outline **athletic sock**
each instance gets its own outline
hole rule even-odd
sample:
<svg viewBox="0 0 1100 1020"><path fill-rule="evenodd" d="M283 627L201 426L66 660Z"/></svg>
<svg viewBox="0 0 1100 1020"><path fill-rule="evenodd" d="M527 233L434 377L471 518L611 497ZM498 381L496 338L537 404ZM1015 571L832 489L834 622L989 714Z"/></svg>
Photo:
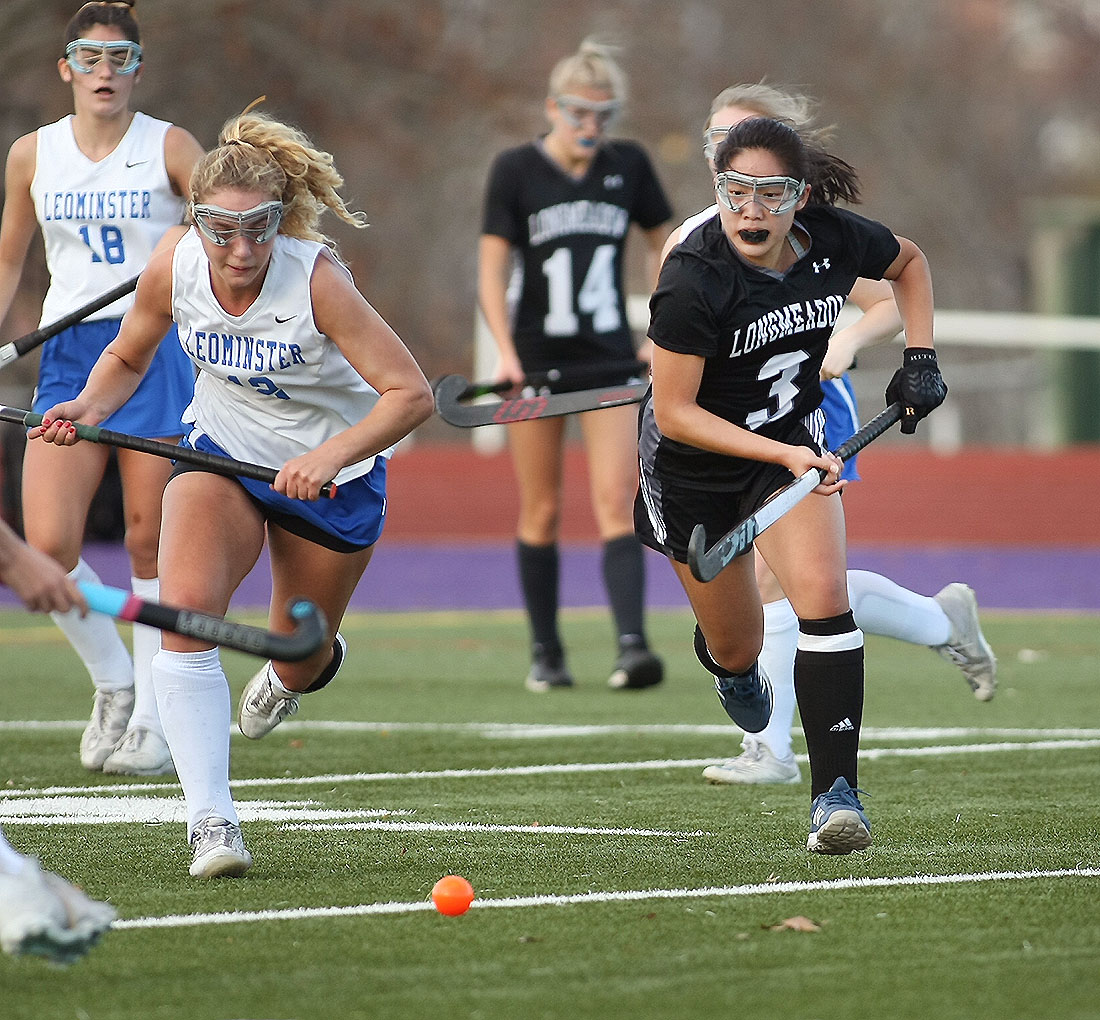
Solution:
<svg viewBox="0 0 1100 1020"><path fill-rule="evenodd" d="M51 617L62 631L84 664L97 691L112 692L133 687L133 666L131 658L114 622L110 617L99 613L89 613L82 619L77 609L63 613L51 612ZM81 558L68 576L75 582L101 583L97 573Z"/></svg>
<svg viewBox="0 0 1100 1020"><path fill-rule="evenodd" d="M843 776L854 790L857 785L857 756L862 715L864 676L863 636L850 611L834 617L811 620L799 618L799 631L794 673L797 701L808 749L811 773L811 797L815 797L829 789L838 777Z"/></svg>
<svg viewBox="0 0 1100 1020"><path fill-rule="evenodd" d="M0 829L0 873L13 876L21 874L26 864L26 858L12 847Z"/></svg>
<svg viewBox="0 0 1100 1020"><path fill-rule="evenodd" d="M848 570L847 575L849 599L856 623L866 633L894 638L918 645L935 646L947 643L950 637L951 625L944 611L934 599L908 590L882 575L863 570Z"/></svg>
<svg viewBox="0 0 1100 1020"><path fill-rule="evenodd" d="M160 716L176 770L185 795L188 837L201 820L210 816L221 817L234 824L239 823L229 787L230 727L231 711L229 687L216 649L193 652L178 652L161 649L153 658L152 673Z"/></svg>
<svg viewBox="0 0 1100 1020"><path fill-rule="evenodd" d="M518 541L517 548L520 579L534 644L551 651L562 649L558 628L559 568L559 550L556 544L537 546Z"/></svg>
<svg viewBox="0 0 1100 1020"><path fill-rule="evenodd" d="M791 755L791 733L796 707L795 698L794 666L798 640L798 620L789 601L785 599L764 604L764 640L758 662L771 682L773 693L773 706L770 720L764 731L746 736L744 746L754 743L766 745L777 758L786 759Z"/></svg>
<svg viewBox="0 0 1100 1020"><path fill-rule="evenodd" d="M636 535L630 534L609 540L602 545L602 574L619 641L621 647L645 647L644 623L645 571L642 546Z"/></svg>
<svg viewBox="0 0 1100 1020"><path fill-rule="evenodd" d="M154 655L160 650L160 632L157 628L135 623L132 634L135 701L128 728L142 727L159 735L163 735L151 673L151 665ZM131 577L131 588L135 596L146 601L156 601L159 597L159 579Z"/></svg>

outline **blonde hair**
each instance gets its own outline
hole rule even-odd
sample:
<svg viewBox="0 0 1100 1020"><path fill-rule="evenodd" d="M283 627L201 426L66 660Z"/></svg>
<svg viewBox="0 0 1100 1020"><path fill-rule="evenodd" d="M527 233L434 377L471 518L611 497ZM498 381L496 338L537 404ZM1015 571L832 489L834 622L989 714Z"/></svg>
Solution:
<svg viewBox="0 0 1100 1020"><path fill-rule="evenodd" d="M821 144L831 141L834 130L834 126L812 127L815 116L815 101L801 93L772 86L761 80L760 82L734 85L725 89L716 96L712 103L707 121L708 128L714 115L723 107L732 106L747 109L759 115L784 122L800 132L805 139Z"/></svg>
<svg viewBox="0 0 1100 1020"><path fill-rule="evenodd" d="M264 97L260 97L238 116L226 122L219 135L219 145L204 156L195 167L190 180L190 199L196 203L214 191L226 188L262 191L283 202L284 210L279 232L295 238L318 241L335 248L334 242L317 228L322 215L327 208L345 222L360 229L368 224L364 213L351 211L338 192L345 180L335 167L332 155L316 148L302 131L266 115L251 111Z"/></svg>
<svg viewBox="0 0 1100 1020"><path fill-rule="evenodd" d="M562 59L554 67L549 78L549 93L551 98L570 93L572 89L590 89L608 92L613 99L623 102L627 95L627 77L613 57L617 49L588 38L583 41L575 53Z"/></svg>

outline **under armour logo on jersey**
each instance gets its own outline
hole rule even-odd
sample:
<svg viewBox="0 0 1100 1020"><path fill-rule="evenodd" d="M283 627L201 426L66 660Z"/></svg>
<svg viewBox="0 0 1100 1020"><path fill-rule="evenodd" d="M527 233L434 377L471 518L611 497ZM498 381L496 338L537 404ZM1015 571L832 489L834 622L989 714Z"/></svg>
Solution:
<svg viewBox="0 0 1100 1020"><path fill-rule="evenodd" d="M621 174L605 175L603 182L604 189L613 190L621 189L624 184L624 180Z"/></svg>
<svg viewBox="0 0 1100 1020"><path fill-rule="evenodd" d="M826 258L820 262L814 262L813 267L815 274L819 274L822 270L831 268L830 260Z"/></svg>
<svg viewBox="0 0 1100 1020"><path fill-rule="evenodd" d="M851 721L847 716L844 719L830 727L829 732L849 732L854 731L854 727Z"/></svg>

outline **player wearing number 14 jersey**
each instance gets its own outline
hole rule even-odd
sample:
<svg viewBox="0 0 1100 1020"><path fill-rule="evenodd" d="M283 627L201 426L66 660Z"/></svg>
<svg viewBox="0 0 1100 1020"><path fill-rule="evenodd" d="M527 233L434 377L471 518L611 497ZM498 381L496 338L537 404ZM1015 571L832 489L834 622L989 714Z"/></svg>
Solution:
<svg viewBox="0 0 1100 1020"><path fill-rule="evenodd" d="M138 26L130 4L85 3L67 25L57 66L61 79L72 89L74 113L15 140L9 152L0 240L0 320L10 309L32 237L41 228L51 282L40 314L43 325L55 322L142 272L162 234L182 221L187 182L203 150L187 131L130 109L134 89L146 71ZM153 694L149 662L159 646L159 632L136 625L133 660L109 617L71 612L53 616L88 669L96 690L92 718L81 739L81 763L90 770L147 775L173 770ZM50 555L79 581L99 580L80 555L88 510L108 462L107 446L65 452L41 443L29 447L24 461L23 514L27 542ZM144 599L157 598L157 559L162 493L171 464L134 451L117 451L133 590ZM102 350L114 338L133 297L127 295L49 340L43 347L33 407L37 413L77 395ZM193 373L185 353L174 342L162 346L148 375L131 401L102 425L147 438L174 440L183 432L180 416L191 397Z"/></svg>
<svg viewBox="0 0 1100 1020"><path fill-rule="evenodd" d="M636 370L635 347L627 319L623 290L623 253L631 223L638 226L646 239L650 280L656 279L664 223L672 212L645 151L636 143L605 138L625 96L625 77L606 48L587 42L553 68L545 111L551 130L537 140L498 155L490 172L479 253L479 300L499 353L495 379L519 384L531 373L559 369L563 378L588 379L591 385L624 383ZM648 649L644 629L644 569L642 549L634 533L631 506L637 483L634 407L624 405L578 416L590 464L592 503L603 548L603 574L618 636L618 655L608 683L615 688L645 688L662 681L662 662ZM565 418L550 418L509 425L509 440L520 496L517 550L521 583L531 627L533 662L525 684L535 692L573 686L558 628L558 541Z"/></svg>

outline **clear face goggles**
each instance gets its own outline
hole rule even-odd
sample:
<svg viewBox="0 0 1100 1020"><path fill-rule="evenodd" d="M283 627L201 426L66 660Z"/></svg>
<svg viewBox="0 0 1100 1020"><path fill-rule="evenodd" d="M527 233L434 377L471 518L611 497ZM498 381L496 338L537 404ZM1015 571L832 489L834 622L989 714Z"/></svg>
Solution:
<svg viewBox="0 0 1100 1020"><path fill-rule="evenodd" d="M240 212L230 211L214 205L191 203L191 214L196 226L203 236L219 247L226 246L235 236L241 236L252 243L261 244L271 241L277 234L285 208L280 200L272 200L258 205L251 209Z"/></svg>
<svg viewBox="0 0 1100 1020"><path fill-rule="evenodd" d="M71 69L77 73L86 74L92 72L100 62L105 60L113 72L120 75L128 75L134 73L142 62L142 47L137 43L127 40L109 42L81 38L68 43L65 50L65 58Z"/></svg>
<svg viewBox="0 0 1100 1020"><path fill-rule="evenodd" d="M752 202L756 202L769 212L778 215L789 211L795 207L806 191L806 182L783 176L754 177L733 171L725 171L715 175L715 190L719 202L732 212L739 213Z"/></svg>
<svg viewBox="0 0 1100 1020"><path fill-rule="evenodd" d="M581 129L588 118L593 118L597 132L606 131L614 122L621 111L622 103L618 100L611 100L596 102L572 95L560 95L555 98L555 102L565 121L574 129Z"/></svg>
<svg viewBox="0 0 1100 1020"><path fill-rule="evenodd" d="M728 134L731 126L723 126L719 125L708 128L703 132L704 146L703 150L705 158L713 162L718 147Z"/></svg>

